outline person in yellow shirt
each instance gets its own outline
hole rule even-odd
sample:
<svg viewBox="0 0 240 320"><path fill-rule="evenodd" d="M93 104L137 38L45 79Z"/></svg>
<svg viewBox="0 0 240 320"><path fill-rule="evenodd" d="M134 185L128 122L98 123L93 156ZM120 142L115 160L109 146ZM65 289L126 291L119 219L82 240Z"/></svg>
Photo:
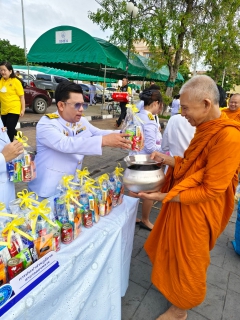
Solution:
<svg viewBox="0 0 240 320"><path fill-rule="evenodd" d="M19 119L19 116L23 116L25 112L25 105L24 92L22 84L20 80L16 78L12 65L9 62L5 61L0 63L0 73L2 78L0 80L0 91L1 113L1 118L4 125L7 129L7 131L10 141L13 141L14 137L16 133L16 126Z"/></svg>

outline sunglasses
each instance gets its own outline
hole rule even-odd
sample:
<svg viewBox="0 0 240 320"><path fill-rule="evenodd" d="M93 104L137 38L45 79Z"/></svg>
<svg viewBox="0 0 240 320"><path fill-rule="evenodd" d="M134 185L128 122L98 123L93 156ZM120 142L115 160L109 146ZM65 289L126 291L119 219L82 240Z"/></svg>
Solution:
<svg viewBox="0 0 240 320"><path fill-rule="evenodd" d="M73 105L75 110L78 111L82 106L85 111L88 107L88 104L86 103L76 103L76 104L68 102L63 102L66 104L68 104Z"/></svg>

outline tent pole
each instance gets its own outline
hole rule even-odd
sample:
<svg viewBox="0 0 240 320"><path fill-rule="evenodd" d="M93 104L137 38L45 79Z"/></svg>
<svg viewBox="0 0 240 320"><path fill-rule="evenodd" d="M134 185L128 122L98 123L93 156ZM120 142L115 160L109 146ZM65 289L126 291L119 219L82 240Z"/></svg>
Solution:
<svg viewBox="0 0 240 320"><path fill-rule="evenodd" d="M104 67L104 80L103 91L102 106L101 110L101 114L102 116L103 108L105 105L105 92L106 78L106 64Z"/></svg>

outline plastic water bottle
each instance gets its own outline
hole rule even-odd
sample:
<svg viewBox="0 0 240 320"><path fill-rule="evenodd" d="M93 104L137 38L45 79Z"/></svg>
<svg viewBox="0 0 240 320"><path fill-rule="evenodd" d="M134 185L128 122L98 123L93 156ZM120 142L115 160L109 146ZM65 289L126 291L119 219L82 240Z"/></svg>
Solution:
<svg viewBox="0 0 240 320"><path fill-rule="evenodd" d="M108 182L108 186L109 192L110 197L112 197L112 196L115 191L116 187L116 183L114 178L112 177L111 176Z"/></svg>

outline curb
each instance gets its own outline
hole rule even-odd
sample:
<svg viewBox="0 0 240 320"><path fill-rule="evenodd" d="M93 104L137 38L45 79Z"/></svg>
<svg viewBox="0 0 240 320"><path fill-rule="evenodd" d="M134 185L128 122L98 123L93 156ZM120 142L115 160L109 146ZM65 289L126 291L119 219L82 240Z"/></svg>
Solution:
<svg viewBox="0 0 240 320"><path fill-rule="evenodd" d="M97 115L93 116L86 116L85 118L90 122L96 120L102 120L115 118L119 116L120 115L98 115L100 116ZM17 129L28 127L36 127L37 124L39 120L35 121L26 121L18 122L16 128Z"/></svg>

